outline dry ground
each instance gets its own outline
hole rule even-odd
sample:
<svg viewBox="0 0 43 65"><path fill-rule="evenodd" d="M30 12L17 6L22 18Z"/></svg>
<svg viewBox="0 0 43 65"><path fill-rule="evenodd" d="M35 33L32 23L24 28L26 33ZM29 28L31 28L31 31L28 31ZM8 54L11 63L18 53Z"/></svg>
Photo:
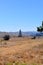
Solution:
<svg viewBox="0 0 43 65"><path fill-rule="evenodd" d="M14 37L16 38L12 38L8 41L0 41L0 65L1 65L2 62L2 65L5 63L10 62L15 62L16 61L28 63L38 63L43 64L43 38L39 38L33 39L26 37L21 37L23 38Z"/></svg>

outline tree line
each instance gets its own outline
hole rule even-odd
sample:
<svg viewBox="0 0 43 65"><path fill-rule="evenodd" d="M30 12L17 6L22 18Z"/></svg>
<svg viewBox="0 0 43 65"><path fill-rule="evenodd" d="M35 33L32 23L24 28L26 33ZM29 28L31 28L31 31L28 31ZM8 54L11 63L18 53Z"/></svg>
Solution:
<svg viewBox="0 0 43 65"><path fill-rule="evenodd" d="M43 32L43 22L42 20L42 25L38 27L37 28L38 33L39 32ZM3 38L5 39L3 40L9 40L10 38L10 36L9 35L5 35ZM19 32L18 37L22 37L22 32L20 28Z"/></svg>

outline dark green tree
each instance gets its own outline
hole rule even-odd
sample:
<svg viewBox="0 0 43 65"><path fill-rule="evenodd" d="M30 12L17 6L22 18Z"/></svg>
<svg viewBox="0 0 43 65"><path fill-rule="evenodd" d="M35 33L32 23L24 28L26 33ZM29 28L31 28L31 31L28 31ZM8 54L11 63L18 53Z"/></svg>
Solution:
<svg viewBox="0 0 43 65"><path fill-rule="evenodd" d="M43 22L42 20L42 25L38 27L37 28L38 33L39 32L43 32Z"/></svg>
<svg viewBox="0 0 43 65"><path fill-rule="evenodd" d="M20 28L19 32L18 37L22 37L22 33Z"/></svg>
<svg viewBox="0 0 43 65"><path fill-rule="evenodd" d="M42 28L43 26L43 20L42 22Z"/></svg>

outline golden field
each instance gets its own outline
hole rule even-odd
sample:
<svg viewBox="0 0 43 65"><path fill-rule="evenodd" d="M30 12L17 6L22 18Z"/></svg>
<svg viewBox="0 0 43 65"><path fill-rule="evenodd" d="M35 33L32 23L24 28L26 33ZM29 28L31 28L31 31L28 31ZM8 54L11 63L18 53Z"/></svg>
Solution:
<svg viewBox="0 0 43 65"><path fill-rule="evenodd" d="M38 65L38 63L43 65L43 38L40 38L32 39L28 37L20 37L22 38L18 37L14 37L12 38L8 41L4 41L0 39L0 65L4 65L4 63L11 62L12 62L12 63L17 61L20 62L24 62L28 64L31 63L37 63Z"/></svg>

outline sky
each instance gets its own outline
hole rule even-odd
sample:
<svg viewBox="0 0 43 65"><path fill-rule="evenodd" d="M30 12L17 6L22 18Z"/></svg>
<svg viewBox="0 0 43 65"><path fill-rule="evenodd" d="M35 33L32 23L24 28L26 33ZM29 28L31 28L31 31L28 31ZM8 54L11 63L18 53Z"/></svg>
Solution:
<svg viewBox="0 0 43 65"><path fill-rule="evenodd" d="M43 0L0 0L0 31L13 32L19 31L20 28L22 31L36 31L37 30L37 26L40 26L43 20Z"/></svg>

